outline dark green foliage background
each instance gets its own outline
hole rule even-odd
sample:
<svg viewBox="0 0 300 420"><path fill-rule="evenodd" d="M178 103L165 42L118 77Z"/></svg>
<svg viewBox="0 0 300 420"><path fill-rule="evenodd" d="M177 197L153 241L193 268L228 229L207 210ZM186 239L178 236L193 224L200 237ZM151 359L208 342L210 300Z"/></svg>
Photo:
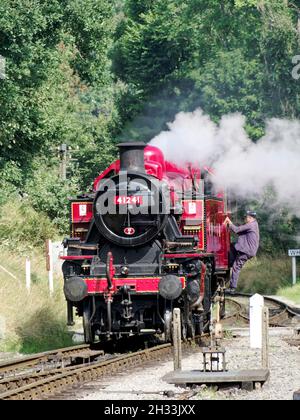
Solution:
<svg viewBox="0 0 300 420"><path fill-rule="evenodd" d="M2 0L0 4L0 55L6 58L6 78L0 81L0 206L12 198L18 197L41 214L46 213L61 232L67 231L67 197L80 190L89 189L93 178L116 156L115 144L121 140L137 139L147 141L162 130L179 111L191 111L200 106L217 122L222 115L233 112L241 112L247 117L247 130L254 142L263 135L266 119L271 117L300 118L300 82L292 78L292 57L300 53L300 1L270 0L113 0ZM260 213L263 237L262 250L271 254L284 250L291 245L299 230L299 222L281 209L271 217L263 203L251 203ZM59 159L57 148L63 142L72 148L67 181L59 180Z"/></svg>

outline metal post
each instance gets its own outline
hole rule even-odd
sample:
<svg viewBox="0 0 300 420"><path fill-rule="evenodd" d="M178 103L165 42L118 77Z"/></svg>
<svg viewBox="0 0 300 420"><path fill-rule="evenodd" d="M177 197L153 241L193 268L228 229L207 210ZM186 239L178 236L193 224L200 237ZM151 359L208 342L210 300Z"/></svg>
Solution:
<svg viewBox="0 0 300 420"><path fill-rule="evenodd" d="M175 308L173 312L173 339L174 361L174 370L181 370L182 366L182 359L181 338L181 315L180 310L179 308Z"/></svg>
<svg viewBox="0 0 300 420"><path fill-rule="evenodd" d="M266 307L264 307L262 313L262 348L261 352L262 366L263 368L268 369L269 367L269 309Z"/></svg>
<svg viewBox="0 0 300 420"><path fill-rule="evenodd" d="M297 279L297 275L296 262L296 258L294 255L292 258L292 272L293 286L296 285Z"/></svg>
<svg viewBox="0 0 300 420"><path fill-rule="evenodd" d="M30 292L31 284L31 263L29 257L26 257L25 267L26 277L26 288L28 292Z"/></svg>

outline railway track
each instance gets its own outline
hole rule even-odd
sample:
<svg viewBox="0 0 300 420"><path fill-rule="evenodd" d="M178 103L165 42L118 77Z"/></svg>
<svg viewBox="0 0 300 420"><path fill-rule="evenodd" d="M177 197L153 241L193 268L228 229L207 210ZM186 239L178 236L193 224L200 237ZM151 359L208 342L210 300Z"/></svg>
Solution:
<svg viewBox="0 0 300 420"><path fill-rule="evenodd" d="M156 361L172 355L172 344L162 344L146 349L122 355L105 354L103 349L94 349L87 345L83 345L51 351L30 356L0 364L0 399L6 400L13 399L44 399L49 398L81 383L98 379L106 375L110 375L141 366L147 362ZM265 297L265 302L270 311L270 326L285 326L296 317L300 320L300 314L292 308L274 298ZM231 307L231 313L225 317L224 322L241 320L244 324L249 322L249 295L236 293L235 297L227 297L227 305ZM191 349L193 341L185 341L182 349Z"/></svg>
<svg viewBox="0 0 300 420"><path fill-rule="evenodd" d="M147 349L123 355L114 356L108 355L109 359L93 362L83 365L78 366L74 365L49 369L42 371L33 370L30 372L20 373L13 375L9 375L0 381L0 400L19 400L46 399L69 388L84 382L98 379L105 375L110 375L141 366L147 362L156 361L172 355L172 348L171 344L163 344ZM193 348L193 341L187 341L183 343L183 349L189 349ZM39 355L39 362L32 366L36 367L42 358L43 361L47 356ZM14 362L10 362L11 369ZM29 361L33 364L33 359ZM74 349L68 349L72 352Z"/></svg>
<svg viewBox="0 0 300 420"><path fill-rule="evenodd" d="M292 325L295 319L300 322L300 309L292 307L277 299L269 296L264 296L265 304L269 309L269 325L273 327L286 327ZM226 297L226 304L230 309L228 313L223 320L224 323L227 324L231 322L239 322L242 324L249 324L250 319L249 314L249 299L252 295L244 293L237 293L231 297Z"/></svg>
<svg viewBox="0 0 300 420"><path fill-rule="evenodd" d="M89 345L82 344L77 346L64 348L31 355L6 362L0 363L0 384L6 378L12 378L17 377L25 372L35 373L36 372L42 372L48 370L53 370L80 363L91 363L95 358L104 354L103 350L92 350Z"/></svg>

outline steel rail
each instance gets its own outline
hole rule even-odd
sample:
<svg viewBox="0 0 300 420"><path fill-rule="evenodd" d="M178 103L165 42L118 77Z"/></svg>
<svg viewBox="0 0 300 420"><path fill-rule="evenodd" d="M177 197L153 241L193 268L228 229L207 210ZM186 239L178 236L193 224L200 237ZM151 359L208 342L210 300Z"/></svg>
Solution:
<svg viewBox="0 0 300 420"><path fill-rule="evenodd" d="M263 295L264 299L271 302L275 303L283 307L287 310L287 312L294 316L300 316L300 306L299 308L295 306L290 305L280 300L273 297L267 295ZM253 294L246 293L240 292L236 292L235 295L231 296L234 298L235 296L237 297L239 296L243 297L247 297L249 298L253 296Z"/></svg>
<svg viewBox="0 0 300 420"><path fill-rule="evenodd" d="M281 326L280 322L283 322L290 318L296 317L300 318L300 308L293 307L273 297L263 295L264 300L268 303L276 304L281 311L280 312L270 316L269 321L269 325L274 326ZM237 292L232 296L225 298L230 302L238 305L240 308L234 313L225 317L224 320L227 320L231 318L242 318L248 322L251 320L248 315L243 314L243 307L246 307L246 305L241 303L234 300L235 297L245 297L249 299L252 297L252 294ZM269 309L272 310L272 308Z"/></svg>
<svg viewBox="0 0 300 420"><path fill-rule="evenodd" d="M106 361L96 362L90 365L82 367L82 366L72 369L68 369L61 373L52 375L21 387L10 390L0 394L0 400L13 399L39 399L57 392L60 392L68 387L79 383L96 379L106 374L111 374L119 371L125 368L127 369L141 365L151 360L155 360L172 353L172 348L171 344L164 344L145 350L117 357Z"/></svg>
<svg viewBox="0 0 300 420"><path fill-rule="evenodd" d="M111 374L119 372L123 370L140 366L147 362L160 360L161 358L172 355L173 349L172 345L169 343L160 345L144 350L120 356L113 357L108 360L95 362L84 366L71 366L57 371L41 372L26 378L25 374L18 384L18 378L9 381L12 388L3 392L0 391L0 400L9 400L13 399L21 400L46 398L56 393L61 392L70 387L83 382L94 380L107 374ZM183 342L183 349L192 349L194 343L202 339L204 337L196 337L195 341L189 340ZM33 381L27 384L26 381ZM5 386L4 381L1 385Z"/></svg>
<svg viewBox="0 0 300 420"><path fill-rule="evenodd" d="M77 346L62 348L40 353L27 356L5 362L0 363L0 379L2 379L8 375L14 375L19 374L17 373L26 369L31 369L37 366L42 365L51 361L55 362L62 361L62 363L65 359L82 355L82 352L90 350L90 346L85 344L77 345Z"/></svg>

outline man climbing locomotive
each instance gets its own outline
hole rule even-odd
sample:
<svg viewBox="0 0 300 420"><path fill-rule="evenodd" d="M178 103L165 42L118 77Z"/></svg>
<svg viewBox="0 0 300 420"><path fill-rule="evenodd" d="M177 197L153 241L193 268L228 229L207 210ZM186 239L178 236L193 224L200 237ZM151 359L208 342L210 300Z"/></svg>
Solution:
<svg viewBox="0 0 300 420"><path fill-rule="evenodd" d="M225 283L229 278L229 258L230 238L224 222L227 207L222 190L213 194L209 180L211 174L209 168L179 167L166 160L158 148L140 143L124 143L119 145L120 159L114 162L96 178L92 193L79 196L71 200L71 237L63 241L68 254L63 256L64 290L68 305L68 322L73 323L73 308L77 308L77 315L82 316L86 342L93 342L97 335L101 339L119 338L125 335L142 334L163 334L166 341L171 340L171 314L174 307L181 308L183 336L192 336L201 332L209 320L212 299L218 295L224 310Z"/></svg>
<svg viewBox="0 0 300 420"><path fill-rule="evenodd" d="M236 244L231 246L231 259L230 264L232 267L232 271L230 285L230 289L229 293L233 295L237 286L240 272L246 262L256 256L259 246L259 238L260 240L259 228L257 220L257 214L252 211L247 211L246 216L246 224L239 226L235 226L232 222L228 217L225 219L224 224L228 225L230 230L234 233L238 235L238 240Z"/></svg>

